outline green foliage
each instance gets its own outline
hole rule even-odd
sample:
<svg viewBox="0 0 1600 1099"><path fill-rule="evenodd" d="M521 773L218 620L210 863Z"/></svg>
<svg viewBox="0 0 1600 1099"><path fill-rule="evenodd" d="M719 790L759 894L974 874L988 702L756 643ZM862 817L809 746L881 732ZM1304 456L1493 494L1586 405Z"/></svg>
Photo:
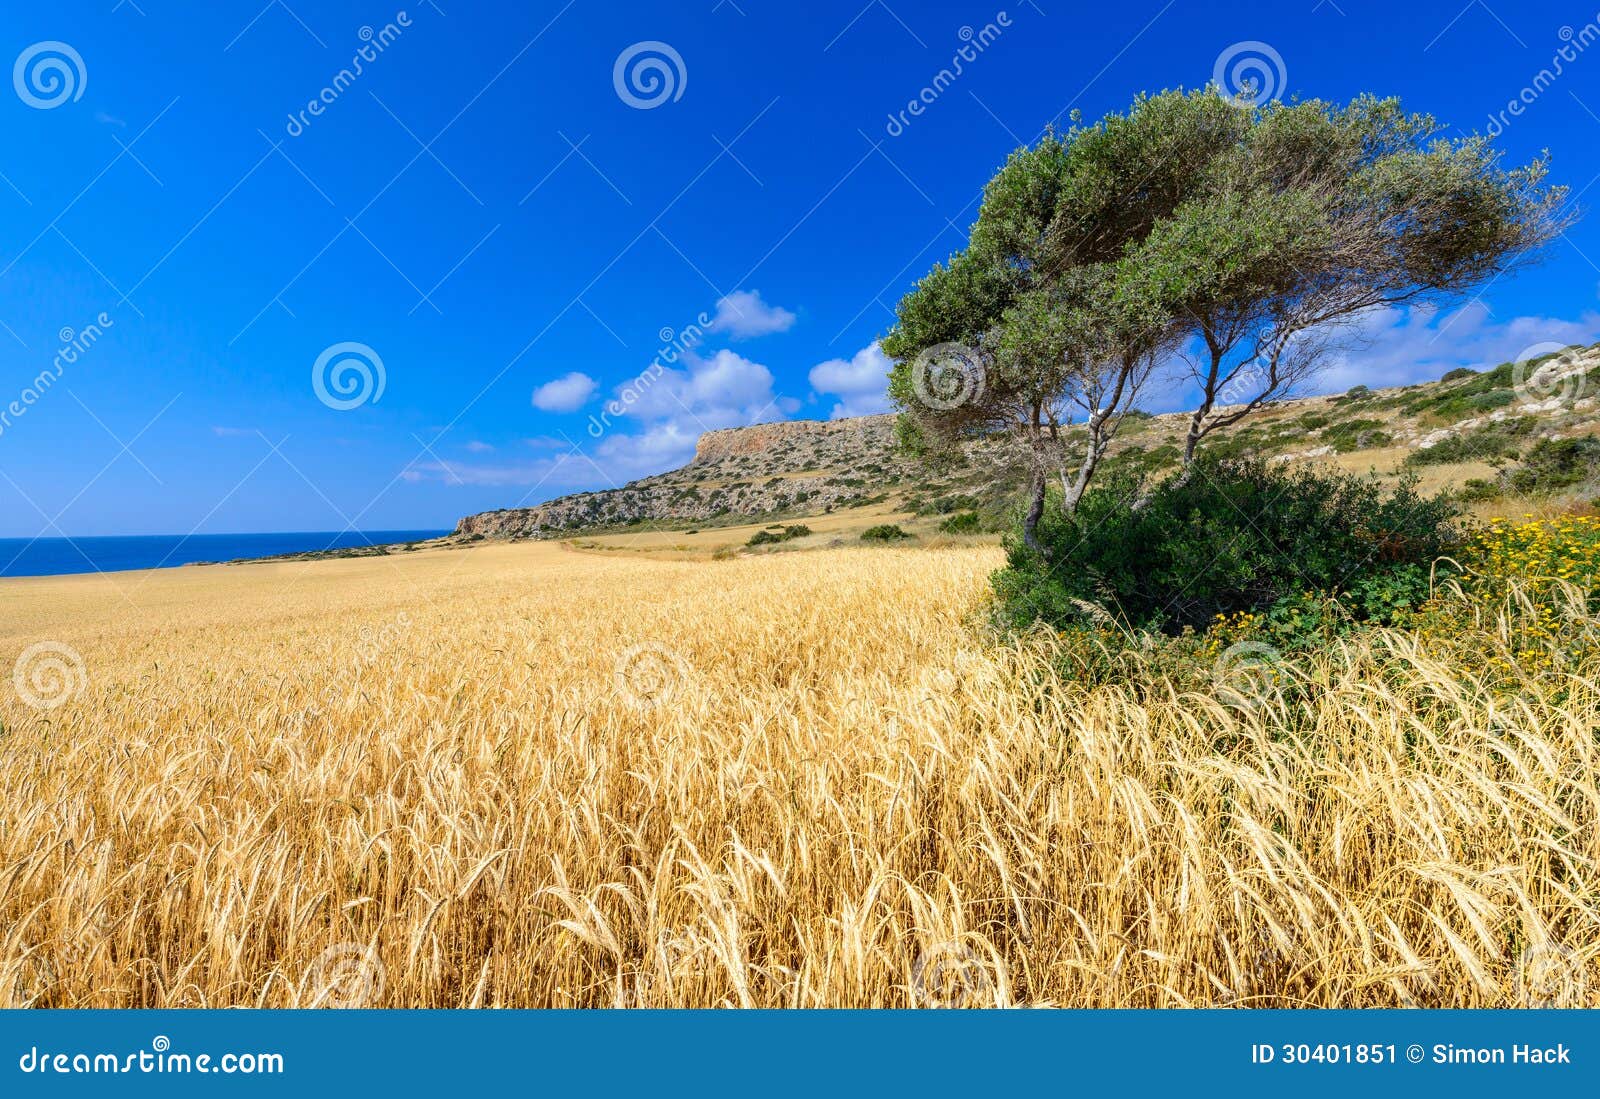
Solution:
<svg viewBox="0 0 1600 1099"><path fill-rule="evenodd" d="M897 525L891 524L883 524L871 527L863 531L859 538L864 541L890 542L912 538L913 536Z"/></svg>
<svg viewBox="0 0 1600 1099"><path fill-rule="evenodd" d="M1015 151L987 186L968 248L936 267L899 303L883 349L895 363L888 387L906 422L901 444L923 454L943 441L1025 426L1035 446L1055 422L1042 423L1041 410L1068 405L1111 412L1130 400L1129 372L1182 337L1204 338L1210 355L1205 391L1212 394L1262 347L1270 348L1258 398L1280 395L1316 366L1315 338L1302 354L1292 337L1377 305L1460 291L1483 282L1554 238L1566 225L1565 189L1544 185L1545 159L1508 170L1484 138L1450 136L1431 116L1406 112L1397 100L1363 95L1344 105L1314 100L1244 109L1213 89L1139 96L1128 110ZM918 400L917 356L940 344L960 344L985 376L981 393L950 402ZM1341 449L1380 442L1343 431L1332 442ZM1388 401L1357 385L1340 402ZM1264 449L1271 436L1233 446L1235 452ZM1464 403L1482 378L1457 382ZM1090 449L1084 467L1091 474L1100 451Z"/></svg>
<svg viewBox="0 0 1600 1099"><path fill-rule="evenodd" d="M1385 446L1392 442L1392 437L1384 430L1385 424L1380 420L1359 418L1333 424L1322 431L1319 436L1324 442L1333 446L1336 452L1342 453Z"/></svg>
<svg viewBox="0 0 1600 1099"><path fill-rule="evenodd" d="M1466 367L1459 367L1451 370L1444 374L1439 380L1444 383L1448 383L1476 376L1478 372L1472 368Z"/></svg>
<svg viewBox="0 0 1600 1099"><path fill-rule="evenodd" d="M768 544L778 544L808 535L812 533L811 529L803 524L780 526L776 529L769 528L759 531L746 542L747 546L756 546Z"/></svg>
<svg viewBox="0 0 1600 1099"><path fill-rule="evenodd" d="M1414 467L1476 461L1493 462L1518 456L1522 443L1538 428L1538 423L1533 417L1519 417L1515 419L1498 422L1464 433L1446 438L1427 448L1413 451L1406 456L1406 465Z"/></svg>
<svg viewBox="0 0 1600 1099"><path fill-rule="evenodd" d="M919 501L913 507L914 513L920 516L946 515L965 510L971 510L977 508L980 502L977 497L969 494L952 494Z"/></svg>
<svg viewBox="0 0 1600 1099"><path fill-rule="evenodd" d="M976 512L968 511L951 515L940 523L939 530L944 533L957 534L973 534L982 533L984 529L983 518Z"/></svg>
<svg viewBox="0 0 1600 1099"><path fill-rule="evenodd" d="M1426 415L1441 423L1450 423L1511 404L1516 399L1512 387L1514 383L1513 364L1503 363L1492 370L1452 383L1442 391L1437 390L1427 391L1401 405L1401 411L1409 416Z"/></svg>
<svg viewBox="0 0 1600 1099"><path fill-rule="evenodd" d="M1039 619L1059 629L1109 616L1126 627L1176 633L1187 627L1204 628L1223 615L1290 613L1297 604L1284 600L1332 600L1351 621L1387 621L1425 596L1430 566L1459 543L1456 506L1444 499L1421 499L1410 482L1386 493L1370 480L1270 465L1259 460L1219 460L1204 456L1189 473L1173 475L1150 489L1133 478L1108 478L1088 494L1074 515L1050 514L1039 530L1049 556L1033 552L1014 536L1007 541L1008 565L993 578L1003 616L1016 625Z"/></svg>
<svg viewBox="0 0 1600 1099"><path fill-rule="evenodd" d="M1600 473L1600 438L1591 436L1561 439L1543 439L1530 450L1520 465L1506 474L1506 483L1515 492L1528 495L1543 495L1595 480Z"/></svg>
<svg viewBox="0 0 1600 1099"><path fill-rule="evenodd" d="M1175 444L1165 443L1149 449L1137 444L1124 447L1105 462L1105 474L1109 476L1118 473L1148 476L1175 468L1181 460L1181 451Z"/></svg>

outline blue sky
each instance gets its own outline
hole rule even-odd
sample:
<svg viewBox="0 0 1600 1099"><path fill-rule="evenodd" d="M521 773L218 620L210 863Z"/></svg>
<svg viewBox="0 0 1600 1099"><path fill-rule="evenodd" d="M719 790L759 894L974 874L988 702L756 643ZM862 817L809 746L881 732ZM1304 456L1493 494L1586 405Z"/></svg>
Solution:
<svg viewBox="0 0 1600 1099"><path fill-rule="evenodd" d="M1485 129L1516 98L1498 141L1513 160L1551 150L1556 178L1583 192L1600 174L1600 44L1595 7L1538 3L1211 3L919 2L473 2L64 0L46 5L7 0L0 61L14 61L12 87L0 86L0 409L54 370L62 344L82 346L20 413L0 416L0 536L449 527L461 514L615 484L682 463L701 429L880 409L882 365L873 349L897 298L933 262L962 247L982 185L1011 150L1075 107L1091 118L1126 106L1137 91L1205 84L1224 54L1262 58L1282 93L1343 99L1364 91L1395 94L1458 130ZM1370 350L1332 366L1325 388L1417 380L1461 363L1498 362L1535 343L1600 339L1600 225L1587 218L1537 266L1447 311L1370 317ZM891 123L966 43L972 61L919 114ZM705 337L663 373L650 364L698 326ZM1538 78L1565 42L1574 57L1552 83ZM633 382L621 414L600 415ZM355 80L338 76L366 48Z"/></svg>

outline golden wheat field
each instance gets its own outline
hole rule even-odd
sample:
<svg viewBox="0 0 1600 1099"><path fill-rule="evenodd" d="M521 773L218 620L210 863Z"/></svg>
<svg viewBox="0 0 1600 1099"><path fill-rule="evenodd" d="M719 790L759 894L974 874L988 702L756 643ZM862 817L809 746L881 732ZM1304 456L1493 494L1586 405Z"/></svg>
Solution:
<svg viewBox="0 0 1600 1099"><path fill-rule="evenodd" d="M1314 685L1289 737L1281 699L1242 707L1226 694L1079 686L1051 674L1052 637L1005 641L987 630L982 611L996 548L840 549L723 561L652 561L525 544L379 558L0 583L0 638L9 679L0 704L0 993L15 1007L372 1007L1481 1006L1588 1002L1600 985L1600 794L1596 667L1556 681L1531 675L1516 699L1478 689L1401 635L1378 635L1385 672L1362 646L1323 653L1303 673Z"/></svg>

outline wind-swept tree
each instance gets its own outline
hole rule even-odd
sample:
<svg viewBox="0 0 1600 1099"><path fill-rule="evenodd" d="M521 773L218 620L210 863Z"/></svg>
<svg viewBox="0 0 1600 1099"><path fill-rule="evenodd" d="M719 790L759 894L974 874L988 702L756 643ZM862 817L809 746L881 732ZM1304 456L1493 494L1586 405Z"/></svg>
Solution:
<svg viewBox="0 0 1600 1099"><path fill-rule="evenodd" d="M1376 307L1447 299L1528 260L1566 226L1565 189L1545 186L1546 161L1506 170L1485 138L1438 139L1433 118L1404 112L1396 100L1364 96L1343 107L1319 101L1253 108L1209 90L1140 96L1129 110L1017 151L988 185L968 249L929 274L901 302L883 348L897 363L889 385L907 433L928 441L1007 431L1025 439L1029 471L1024 540L1035 548L1050 472L1060 475L1063 507L1075 507L1158 358L1181 342L1200 398L1184 443L1186 464L1203 438L1285 395L1317 370L1345 324Z"/></svg>
<svg viewBox="0 0 1600 1099"><path fill-rule="evenodd" d="M1546 161L1506 170L1485 138L1439 139L1434 118L1404 112L1397 100L1365 96L1343 107L1317 101L1240 110L1249 123L1239 140L1220 150L1196 173L1190 196L1156 224L1133 253L1140 263L1160 272L1177 312L1188 319L1194 349L1186 358L1200 398L1185 437L1184 462L1191 462L1201 440L1290 392L1318 370L1345 326L1372 308L1444 301L1532 258L1567 225L1564 188L1544 186ZM1209 117L1219 96L1209 90L1181 98L1196 117Z"/></svg>
<svg viewBox="0 0 1600 1099"><path fill-rule="evenodd" d="M1122 213L1097 203L1083 209L1068 200L1071 193L1097 194L1073 176L1072 147L1051 135L1034 148L1019 150L988 186L969 248L929 274L899 305L896 324L882 344L896 364L889 389L902 411L903 433L920 440L946 443L972 434L1008 433L1023 440L1028 470L1028 505L1023 524L1023 539L1035 549L1051 474L1060 476L1064 505L1075 506L1173 329L1169 312L1154 297L1160 286L1123 261L1092 259L1116 253L1103 244L1104 228L1097 219ZM1063 261L1061 241L1082 240L1082 256ZM1082 419L1083 434L1066 432ZM1079 224L1063 228L1063 217Z"/></svg>

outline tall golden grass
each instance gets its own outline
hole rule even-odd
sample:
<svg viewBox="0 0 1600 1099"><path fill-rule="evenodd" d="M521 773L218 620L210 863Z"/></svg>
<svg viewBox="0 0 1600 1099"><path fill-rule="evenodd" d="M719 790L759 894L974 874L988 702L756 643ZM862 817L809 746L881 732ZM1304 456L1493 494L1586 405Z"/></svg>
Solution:
<svg viewBox="0 0 1600 1099"><path fill-rule="evenodd" d="M33 655L0 700L0 995L15 1006L782 1007L1008 1006L1483 1006L1591 1002L1600 947L1598 669L1528 676L1514 695L1492 690L1400 633L1322 653L1294 673L1302 690L1244 705L1234 690L1079 686L1052 674L1053 638L998 639L980 621L993 548L847 550L703 563L628 560L522 545L384 559L6 583L0 590L0 643L6 664L45 639L69 651Z"/></svg>

